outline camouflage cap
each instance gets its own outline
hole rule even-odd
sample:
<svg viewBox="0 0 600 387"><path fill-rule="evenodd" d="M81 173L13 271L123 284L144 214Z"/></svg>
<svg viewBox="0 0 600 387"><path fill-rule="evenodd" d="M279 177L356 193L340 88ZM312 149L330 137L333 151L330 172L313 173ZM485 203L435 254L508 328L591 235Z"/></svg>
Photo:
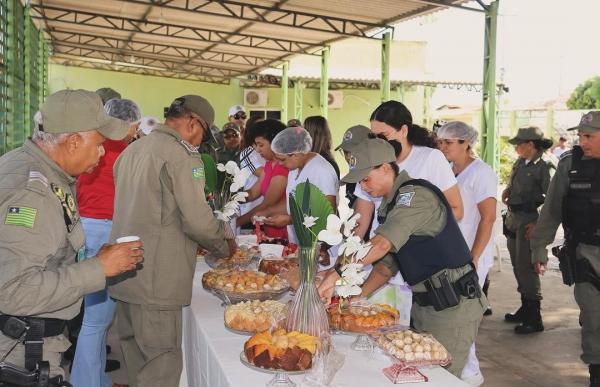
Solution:
<svg viewBox="0 0 600 387"><path fill-rule="evenodd" d="M349 164L350 172L342 178L342 182L347 183L358 183L366 177L372 169L386 163L395 162L396 158L393 146L383 139L376 138L374 139L365 139L362 143L360 147L355 147L350 155Z"/></svg>
<svg viewBox="0 0 600 387"><path fill-rule="evenodd" d="M369 128L363 125L355 125L346 130L343 136L342 143L335 148L336 151L340 149L346 150L350 147L352 147L360 144L367 139L370 132Z"/></svg>
<svg viewBox="0 0 600 387"><path fill-rule="evenodd" d="M223 129L222 127L221 133L224 133L228 131L234 131L239 134L240 134L240 130L238 125L236 123L232 122L227 122L229 123L224 124Z"/></svg>
<svg viewBox="0 0 600 387"><path fill-rule="evenodd" d="M567 129L568 130L580 130L589 133L593 132L600 131L600 111L592 111L583 115L578 126Z"/></svg>
<svg viewBox="0 0 600 387"><path fill-rule="evenodd" d="M116 98L119 99L121 98L121 94L116 91L113 89L108 87L104 87L99 89L95 91L101 98L103 105L104 103L105 105L108 100Z"/></svg>
<svg viewBox="0 0 600 387"><path fill-rule="evenodd" d="M82 132L96 130L102 134L103 136L112 140L121 140L127 135L130 125L129 123L110 116L106 113L103 105L100 96L94 92L83 90L61 90L49 96L44 103L40 110L42 118L42 131L49 133L67 133Z"/></svg>
<svg viewBox="0 0 600 387"><path fill-rule="evenodd" d="M508 140L509 143L515 145L525 142L538 140L542 140L544 138L544 134L540 128L535 126L530 126L532 127L527 127L519 128L518 132L516 136Z"/></svg>

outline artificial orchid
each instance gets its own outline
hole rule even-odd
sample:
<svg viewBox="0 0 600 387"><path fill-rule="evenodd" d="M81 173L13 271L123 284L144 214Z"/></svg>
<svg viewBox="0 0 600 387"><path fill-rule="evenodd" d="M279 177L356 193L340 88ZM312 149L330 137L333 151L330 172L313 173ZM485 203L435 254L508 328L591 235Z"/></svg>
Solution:
<svg viewBox="0 0 600 387"><path fill-rule="evenodd" d="M249 170L241 170L234 161L229 161L225 164L219 163L216 167L220 172L225 172L226 176L225 179L230 183L229 190L229 194L223 193L226 184L223 184L223 188L221 194L221 203L227 200L220 210L215 210L214 213L218 219L227 222L239 211L240 203L245 202L248 195L248 192L237 192L244 187L246 181L250 174Z"/></svg>
<svg viewBox="0 0 600 387"><path fill-rule="evenodd" d="M305 215L304 219L303 224L305 227L309 228L313 227L318 219L318 217L309 216Z"/></svg>

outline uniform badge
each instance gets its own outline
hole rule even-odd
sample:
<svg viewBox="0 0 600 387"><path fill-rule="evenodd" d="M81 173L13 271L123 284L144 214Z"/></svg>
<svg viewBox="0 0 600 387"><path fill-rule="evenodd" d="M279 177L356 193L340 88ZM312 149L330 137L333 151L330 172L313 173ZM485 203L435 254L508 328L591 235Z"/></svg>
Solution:
<svg viewBox="0 0 600 387"><path fill-rule="evenodd" d="M204 169L203 167L194 167L196 168L192 168L192 174L194 179L201 179L205 178L205 174Z"/></svg>
<svg viewBox="0 0 600 387"><path fill-rule="evenodd" d="M188 152L194 154L198 154L199 152L197 148L188 142L184 140L180 140L180 142Z"/></svg>
<svg viewBox="0 0 600 387"><path fill-rule="evenodd" d="M65 200L65 194L63 189L59 186L54 183L51 183L51 187L53 192L61 201L61 202Z"/></svg>
<svg viewBox="0 0 600 387"><path fill-rule="evenodd" d="M593 115L590 113L588 113L583 116L582 116L581 120L581 124L590 124L593 120Z"/></svg>
<svg viewBox="0 0 600 387"><path fill-rule="evenodd" d="M343 141L351 141L353 136L352 132L348 130L348 132L347 130L343 137Z"/></svg>
<svg viewBox="0 0 600 387"><path fill-rule="evenodd" d="M29 207L12 206L8 208L8 211L5 218L5 225L22 226L22 227L33 228L37 214L37 209Z"/></svg>
<svg viewBox="0 0 600 387"><path fill-rule="evenodd" d="M407 192L399 195L396 202L396 205L409 207L413 198L415 194L415 192Z"/></svg>
<svg viewBox="0 0 600 387"><path fill-rule="evenodd" d="M350 170L355 168L357 164L357 160L355 156L351 155L348 162Z"/></svg>

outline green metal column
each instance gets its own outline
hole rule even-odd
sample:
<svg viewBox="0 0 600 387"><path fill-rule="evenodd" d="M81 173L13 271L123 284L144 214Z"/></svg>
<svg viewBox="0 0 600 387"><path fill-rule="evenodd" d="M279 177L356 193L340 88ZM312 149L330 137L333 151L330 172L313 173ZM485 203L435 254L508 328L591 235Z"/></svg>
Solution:
<svg viewBox="0 0 600 387"><path fill-rule="evenodd" d="M31 22L29 14L30 10L29 4L25 7L24 20L24 55L23 59L24 71L24 102L25 100L24 109L24 129L25 133L30 133L31 129L31 120L32 116L31 107L31 98L32 76L32 69L34 60L31 56L32 52L32 29L34 28Z"/></svg>
<svg viewBox="0 0 600 387"><path fill-rule="evenodd" d="M303 91L305 87L303 80L296 80L294 83L294 117L302 122L303 120Z"/></svg>
<svg viewBox="0 0 600 387"><path fill-rule="evenodd" d="M43 86L42 84L43 90L42 97L42 101L46 101L45 100L49 93L49 86L48 82L49 76L49 68L48 64L49 56L49 49L48 44L44 39L43 48Z"/></svg>
<svg viewBox="0 0 600 387"><path fill-rule="evenodd" d="M391 32L387 32L383 34L382 42L381 57L381 82L380 86L381 90L381 102L385 102L390 100L390 60L391 38Z"/></svg>
<svg viewBox="0 0 600 387"><path fill-rule="evenodd" d="M17 91L15 83L16 53L16 44L17 40L16 35L16 8L18 5L15 0L7 0L6 4L7 8L6 61L6 85L7 89L6 98L6 135L5 152L14 148L13 134L16 129L15 116L15 110L16 106L15 99Z"/></svg>
<svg viewBox="0 0 600 387"><path fill-rule="evenodd" d="M397 88L397 100L402 103L404 103L406 87L404 83L400 83Z"/></svg>
<svg viewBox="0 0 600 387"><path fill-rule="evenodd" d="M423 94L424 92L423 113L423 124L426 128L430 128L432 126L430 108L430 104L432 93L433 95L434 88L430 86L422 86L424 87Z"/></svg>
<svg viewBox="0 0 600 387"><path fill-rule="evenodd" d="M0 155L4 154L7 150L6 146L7 126L8 116L7 103L8 99L7 92L8 92L7 83L8 79L7 74L7 43L6 39L7 35L7 5L5 1L0 1Z"/></svg>
<svg viewBox="0 0 600 387"><path fill-rule="evenodd" d="M330 46L325 46L321 53L321 68L320 91L320 110L323 117L327 118L328 114L328 103L329 83L328 72L329 62Z"/></svg>
<svg viewBox="0 0 600 387"><path fill-rule="evenodd" d="M494 170L498 170L498 155L496 125L496 53L497 21L499 0L495 0L486 8L485 21L484 52L484 75L482 93L483 93L482 106L481 131L483 140L482 145L483 160L489 164Z"/></svg>
<svg viewBox="0 0 600 387"><path fill-rule="evenodd" d="M45 46L44 35L42 29L38 33L38 63L39 67L37 83L38 85L38 106L42 106L44 99L44 87L46 70L45 61Z"/></svg>
<svg viewBox="0 0 600 387"><path fill-rule="evenodd" d="M554 110L553 108L549 108L546 113L546 133L549 138L553 138L557 133L555 133L554 128Z"/></svg>
<svg viewBox="0 0 600 387"><path fill-rule="evenodd" d="M289 62L285 61L282 68L281 89L281 121L286 124L288 120L288 83L289 81L288 76Z"/></svg>
<svg viewBox="0 0 600 387"><path fill-rule="evenodd" d="M517 112L514 110L510 112L510 135L511 137L517 134Z"/></svg>

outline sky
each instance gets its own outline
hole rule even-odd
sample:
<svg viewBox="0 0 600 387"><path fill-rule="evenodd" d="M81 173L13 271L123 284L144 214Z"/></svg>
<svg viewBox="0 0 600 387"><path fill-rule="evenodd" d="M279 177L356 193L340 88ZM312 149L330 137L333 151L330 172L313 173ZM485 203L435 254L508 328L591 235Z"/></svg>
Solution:
<svg viewBox="0 0 600 387"><path fill-rule="evenodd" d="M502 106L524 106L568 96L578 84L593 76L600 75L600 53L597 40L598 32L594 27L599 24L600 0L500 0L497 49L497 81L506 83L511 91L502 98ZM427 72L435 79L470 81L482 82L484 14L455 9L450 9L399 24L395 27L394 40L424 40L428 42L427 53ZM459 104L477 104L480 100L480 93L450 92L439 88L431 101L434 107L448 103ZM471 7L480 7L475 3Z"/></svg>

